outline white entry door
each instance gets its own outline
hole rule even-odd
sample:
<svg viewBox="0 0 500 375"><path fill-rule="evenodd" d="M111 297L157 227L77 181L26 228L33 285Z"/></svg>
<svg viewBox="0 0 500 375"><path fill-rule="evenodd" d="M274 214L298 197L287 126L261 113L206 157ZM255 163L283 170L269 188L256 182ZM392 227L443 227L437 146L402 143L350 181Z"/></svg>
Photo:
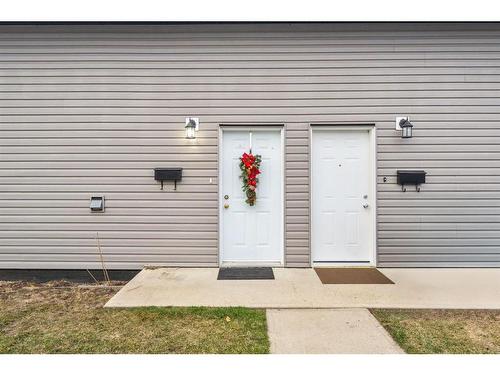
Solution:
<svg viewBox="0 0 500 375"><path fill-rule="evenodd" d="M280 129L272 130L265 130L246 131L234 130L224 130L222 138L221 169L221 196L219 201L221 205L221 263L250 264L283 264L283 182L281 133ZM255 206L250 206L245 202L246 197L242 189L242 181L240 177L239 159L244 152L248 153L251 145L253 155L260 154L262 158L258 185L256 191L257 197Z"/></svg>
<svg viewBox="0 0 500 375"><path fill-rule="evenodd" d="M312 139L312 258L315 263L320 262L374 264L374 230L373 207L374 201L372 184L373 172L371 167L370 148L370 134L368 130L319 130L313 130Z"/></svg>

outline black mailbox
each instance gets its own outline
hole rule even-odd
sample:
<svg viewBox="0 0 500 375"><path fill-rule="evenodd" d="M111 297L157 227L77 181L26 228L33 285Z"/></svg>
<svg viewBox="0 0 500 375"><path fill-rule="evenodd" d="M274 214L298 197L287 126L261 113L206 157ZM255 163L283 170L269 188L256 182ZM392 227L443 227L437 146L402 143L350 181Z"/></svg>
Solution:
<svg viewBox="0 0 500 375"><path fill-rule="evenodd" d="M397 183L402 186L402 191L406 191L405 185L416 185L416 191L419 193L420 189L419 185L426 182L426 172L421 170L397 170Z"/></svg>
<svg viewBox="0 0 500 375"><path fill-rule="evenodd" d="M174 181L174 190L176 190L176 186L177 182L178 181L182 180L182 168L155 168L154 171L154 177L156 181L161 181L161 188L163 191L163 182L166 181Z"/></svg>

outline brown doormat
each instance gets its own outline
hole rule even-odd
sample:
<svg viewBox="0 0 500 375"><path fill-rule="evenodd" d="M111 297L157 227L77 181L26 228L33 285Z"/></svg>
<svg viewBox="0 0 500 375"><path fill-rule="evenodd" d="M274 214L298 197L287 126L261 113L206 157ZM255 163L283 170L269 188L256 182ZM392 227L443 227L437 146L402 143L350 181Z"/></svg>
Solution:
<svg viewBox="0 0 500 375"><path fill-rule="evenodd" d="M314 268L317 274L323 284L394 284L394 282L388 278L376 268Z"/></svg>

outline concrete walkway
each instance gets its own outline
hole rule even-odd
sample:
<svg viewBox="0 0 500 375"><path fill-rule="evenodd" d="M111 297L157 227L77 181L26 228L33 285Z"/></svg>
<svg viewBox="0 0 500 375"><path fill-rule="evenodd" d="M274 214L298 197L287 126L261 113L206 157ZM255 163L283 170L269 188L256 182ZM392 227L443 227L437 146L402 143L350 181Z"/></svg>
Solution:
<svg viewBox="0 0 500 375"><path fill-rule="evenodd" d="M274 269L276 280L229 281L217 281L217 268L159 268L143 270L114 296L105 307L158 306L241 306L257 308L352 308L356 307L417 308L463 308L500 309L500 269L381 269L381 271L394 281L395 285L323 285L312 269L301 269L279 268Z"/></svg>
<svg viewBox="0 0 500 375"><path fill-rule="evenodd" d="M268 331L271 347L271 353L276 354L404 354L402 350L367 309L270 309L266 311L267 317Z"/></svg>

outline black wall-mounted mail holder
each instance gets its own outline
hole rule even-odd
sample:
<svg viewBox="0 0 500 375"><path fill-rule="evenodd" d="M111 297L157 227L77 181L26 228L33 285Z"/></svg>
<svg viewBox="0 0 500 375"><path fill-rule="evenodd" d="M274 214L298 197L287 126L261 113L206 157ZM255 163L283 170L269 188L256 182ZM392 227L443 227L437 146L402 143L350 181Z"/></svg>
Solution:
<svg viewBox="0 0 500 375"><path fill-rule="evenodd" d="M426 172L422 170L397 170L397 183L402 186L402 192L406 192L405 185L415 185L417 193L421 191L419 185L426 182Z"/></svg>
<svg viewBox="0 0 500 375"><path fill-rule="evenodd" d="M158 181L161 181L161 190L163 190L163 185L164 181L174 181L174 190L176 190L177 181L183 180L182 179L182 168L155 168L154 171L154 179Z"/></svg>

